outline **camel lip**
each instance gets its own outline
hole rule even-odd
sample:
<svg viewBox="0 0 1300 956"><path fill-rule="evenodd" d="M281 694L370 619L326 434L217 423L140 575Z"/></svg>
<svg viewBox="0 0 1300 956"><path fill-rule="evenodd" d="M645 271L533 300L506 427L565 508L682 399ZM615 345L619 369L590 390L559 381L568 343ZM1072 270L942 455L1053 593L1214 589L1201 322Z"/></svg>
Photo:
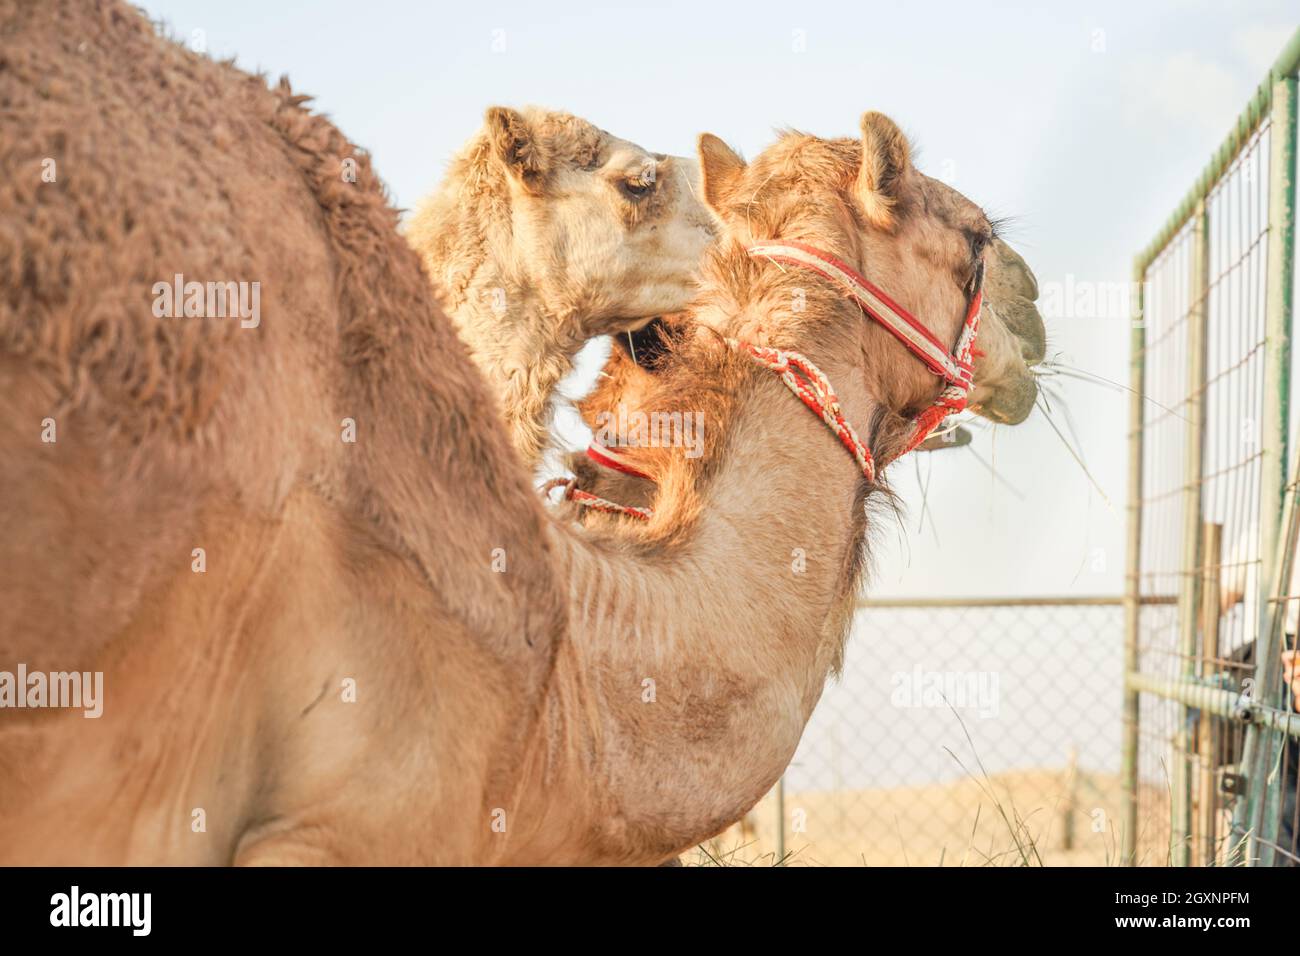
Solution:
<svg viewBox="0 0 1300 956"><path fill-rule="evenodd" d="M1026 336L1020 338L1022 359L1026 367L1031 369L1041 364L1046 359L1047 347L1045 331L1043 334L1036 334L1031 338Z"/></svg>
<svg viewBox="0 0 1300 956"><path fill-rule="evenodd" d="M1036 406L1037 388L1036 383L1027 401L1022 395L1019 400L1009 403L1000 402L991 404L986 402L976 406L971 406L971 411L995 423L1012 426L1021 424L1028 418Z"/></svg>

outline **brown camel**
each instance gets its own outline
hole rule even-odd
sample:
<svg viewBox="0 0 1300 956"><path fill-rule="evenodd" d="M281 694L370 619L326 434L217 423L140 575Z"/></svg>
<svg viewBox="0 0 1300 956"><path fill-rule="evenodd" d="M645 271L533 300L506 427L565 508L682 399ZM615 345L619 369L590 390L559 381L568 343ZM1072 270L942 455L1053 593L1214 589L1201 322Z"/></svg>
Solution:
<svg viewBox="0 0 1300 956"><path fill-rule="evenodd" d="M821 424L767 371L711 341L693 337L660 381L678 404L706 411L711 436L702 458L665 460L655 518L629 537L547 520L517 457L492 423L488 394L433 294L365 157L291 93L162 41L139 15L119 2L3 2L0 136L0 434L0 669L102 671L102 716L92 721L69 709L0 710L0 861L33 863L479 863L658 863L740 818L784 769L841 648L865 561L869 484ZM938 394L935 378L842 298L807 280L807 310L787 310L793 277L742 253L750 237L803 238L871 271L944 342L954 339L990 228L977 207L942 199L908 161L906 141L884 116L866 115L860 141L785 136L747 168L712 137L701 140L705 193L729 234L708 259L694 321L729 336L802 350L831 376L846 414L884 462L903 444L910 414ZM260 313L248 324L185 292L186 313L173 317L158 299L178 272L191 282L260 282ZM806 551L806 573L790 574L790 548Z"/></svg>
<svg viewBox="0 0 1300 956"><path fill-rule="evenodd" d="M723 238L706 257L701 298L691 310L695 326L717 334L689 335L667 353L644 403L670 411L703 411L712 433L697 460L658 446L645 451L660 486L654 514L644 523L592 529L591 540L609 543L598 562L572 537L581 579L594 574L571 608L572 643L561 651L548 725L553 757L531 772L540 781L549 767L554 783L529 789L543 809L524 810L550 842L538 858L651 862L709 836L751 807L783 772L830 672L838 665L866 562L870 485L845 451L773 374L720 343L734 339L794 349L810 357L835 384L842 407L883 462L898 454L912 432L912 415L935 399L936 378L837 290L814 277L755 259L744 251L755 240L778 239L808 242L871 274L896 300L908 303L940 341L954 342L993 231L981 210L913 169L902 133L883 115L865 115L860 142L788 134L747 166L712 136L700 140L705 199L723 220ZM563 754L591 749L592 762L567 767ZM588 831L571 825L576 815L614 823ZM580 707L588 714L576 729L569 721Z"/></svg>
<svg viewBox="0 0 1300 956"><path fill-rule="evenodd" d="M0 710L0 856L5 862L486 861L502 857L490 810L515 805L519 776L567 619L563 565L527 474L495 422L492 398L434 297L367 157L291 92L162 40L139 13L120 1L0 2L0 392L6 408L0 424L0 671L103 671L103 717L93 721L66 710ZM197 316L155 307L176 274L199 283L260 283L257 324L196 297Z"/></svg>
<svg viewBox="0 0 1300 956"><path fill-rule="evenodd" d="M422 203L409 224L408 237L443 296L442 302L499 401L514 445L529 466L536 464L547 442L552 396L582 345L592 337L635 329L657 314L684 307L693 295L700 258L713 236L713 222L692 189L696 173L694 160L654 154L569 114L532 108L522 111L493 106L487 111L483 127L458 154L437 191Z"/></svg>

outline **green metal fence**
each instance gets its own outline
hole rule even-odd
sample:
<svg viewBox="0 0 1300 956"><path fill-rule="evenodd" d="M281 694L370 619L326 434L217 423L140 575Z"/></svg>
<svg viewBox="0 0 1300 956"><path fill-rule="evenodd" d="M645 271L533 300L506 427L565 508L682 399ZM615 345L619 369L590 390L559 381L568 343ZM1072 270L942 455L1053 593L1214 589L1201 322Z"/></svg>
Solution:
<svg viewBox="0 0 1300 956"><path fill-rule="evenodd" d="M1130 864L1212 865L1245 862L1267 865L1300 863L1297 847L1296 772L1300 718L1284 681L1282 651L1294 647L1294 625L1287 621L1297 529L1297 485L1287 482L1294 269L1297 71L1300 64L1300 34L1297 30L1211 162L1162 230L1135 261L1136 299L1132 336L1129 499L1122 776L1124 795L1121 859Z"/></svg>

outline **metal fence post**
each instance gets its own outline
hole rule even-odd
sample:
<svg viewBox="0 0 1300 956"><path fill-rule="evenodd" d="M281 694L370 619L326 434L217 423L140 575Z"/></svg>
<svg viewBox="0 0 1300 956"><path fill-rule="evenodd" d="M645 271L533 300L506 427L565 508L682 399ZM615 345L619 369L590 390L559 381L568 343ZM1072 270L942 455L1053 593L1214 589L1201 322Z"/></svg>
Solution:
<svg viewBox="0 0 1300 956"><path fill-rule="evenodd" d="M1286 593L1287 581L1275 592L1286 482L1290 372L1290 336L1293 302L1294 239L1296 190L1297 80L1295 74L1278 76L1275 69L1272 94L1269 181L1269 237L1267 271L1265 371L1262 431L1262 465L1260 522L1259 627L1256 651L1256 692L1263 703L1272 707L1280 704L1280 628L1271 627L1277 609L1268 599L1275 593ZM1249 829L1257 848L1259 865L1272 866L1273 852L1271 841L1257 841L1264 828L1277 822L1281 780L1268 783L1275 746L1281 745L1280 734L1252 730L1255 737L1253 751Z"/></svg>
<svg viewBox="0 0 1300 956"><path fill-rule="evenodd" d="M776 830L777 864L785 859L786 850L785 831L785 802L784 798L785 780L784 773L777 781L775 805L778 816Z"/></svg>
<svg viewBox="0 0 1300 956"><path fill-rule="evenodd" d="M1198 793L1198 816L1199 862L1207 867L1215 865L1217 858L1218 805L1216 800L1219 723L1209 711L1202 709L1197 718L1197 749L1200 765L1200 777ZM1209 685L1219 668L1220 648L1220 604L1223 524L1208 521L1204 527L1202 566L1203 571L1202 616L1201 679Z"/></svg>
<svg viewBox="0 0 1300 956"><path fill-rule="evenodd" d="M1126 559L1123 718L1123 732L1121 766L1121 783L1124 796L1121 825L1121 865L1135 866L1138 809L1137 790L1137 765L1139 742L1139 692L1127 681L1127 675L1138 672L1141 605L1141 567L1144 431L1145 360L1146 326L1143 311L1145 269L1136 265L1134 272L1134 293L1130 350L1130 395L1128 449L1128 517Z"/></svg>
<svg viewBox="0 0 1300 956"><path fill-rule="evenodd" d="M1182 679L1191 681L1198 671L1197 638L1201 583L1202 484L1205 424L1206 357L1209 275L1209 231L1205 199L1198 202L1192 226L1193 243L1187 324L1188 377L1186 454L1184 468L1181 576L1178 607L1179 619L1178 652ZM1170 855L1173 865L1190 866L1192 829L1191 730L1192 709L1180 703L1177 751L1172 762Z"/></svg>

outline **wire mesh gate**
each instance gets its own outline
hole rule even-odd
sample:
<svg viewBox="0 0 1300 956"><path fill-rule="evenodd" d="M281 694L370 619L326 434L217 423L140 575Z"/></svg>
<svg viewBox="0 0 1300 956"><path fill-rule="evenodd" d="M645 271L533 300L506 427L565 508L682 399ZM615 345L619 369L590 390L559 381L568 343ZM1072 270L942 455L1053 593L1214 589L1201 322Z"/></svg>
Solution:
<svg viewBox="0 0 1300 956"><path fill-rule="evenodd" d="M1247 862L1267 865L1300 862L1296 841L1296 742L1300 726L1286 682L1284 650L1294 649L1291 567L1296 543L1296 485L1287 483L1295 213L1297 65L1300 61L1298 29L1202 177L1134 267L1139 290L1133 324L1124 700L1122 861L1131 864L1209 865Z"/></svg>

